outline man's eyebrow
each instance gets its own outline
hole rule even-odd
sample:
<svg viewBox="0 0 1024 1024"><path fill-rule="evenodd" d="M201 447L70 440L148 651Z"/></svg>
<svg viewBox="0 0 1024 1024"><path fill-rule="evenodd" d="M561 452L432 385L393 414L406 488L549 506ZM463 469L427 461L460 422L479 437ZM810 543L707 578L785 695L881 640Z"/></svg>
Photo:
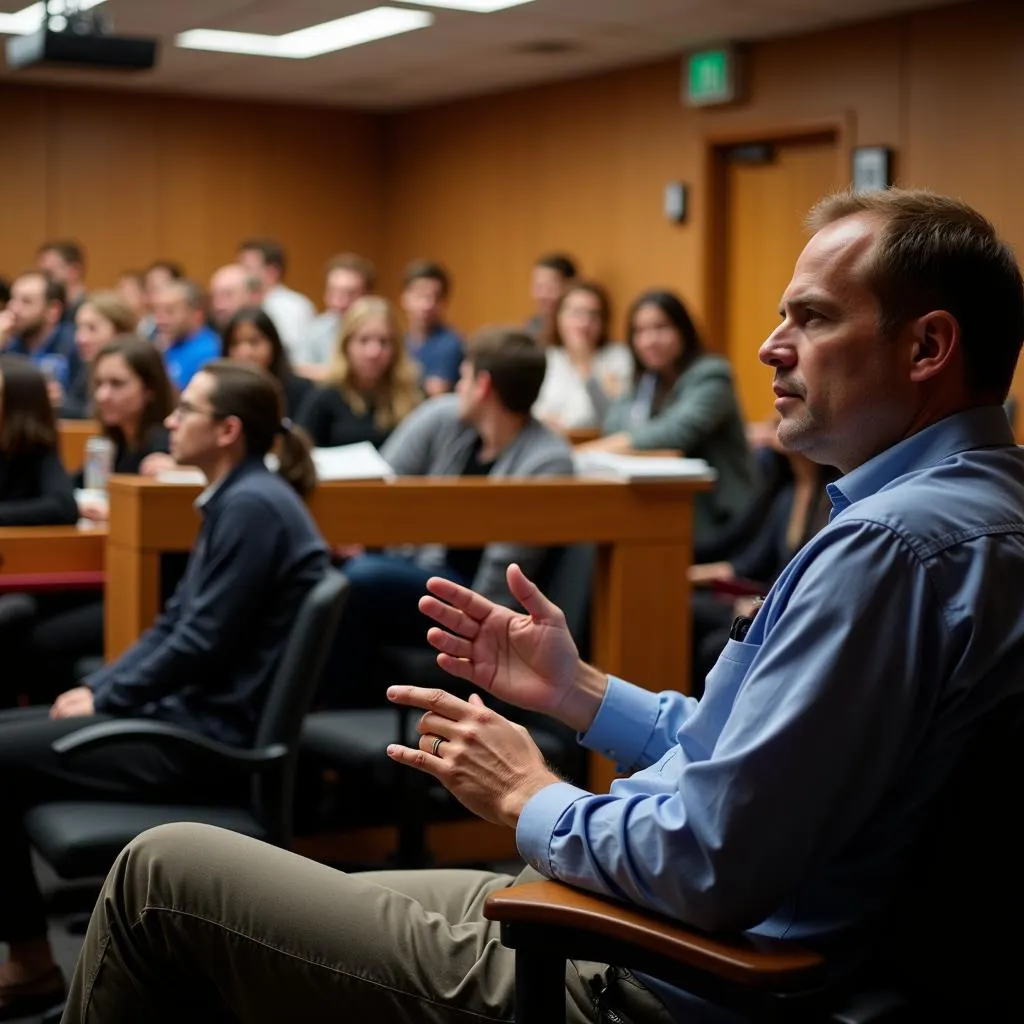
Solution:
<svg viewBox="0 0 1024 1024"><path fill-rule="evenodd" d="M786 308L801 310L811 307L825 311L834 311L839 308L839 304L825 293L821 292L805 292L789 299L782 298L779 308L779 315L784 317Z"/></svg>

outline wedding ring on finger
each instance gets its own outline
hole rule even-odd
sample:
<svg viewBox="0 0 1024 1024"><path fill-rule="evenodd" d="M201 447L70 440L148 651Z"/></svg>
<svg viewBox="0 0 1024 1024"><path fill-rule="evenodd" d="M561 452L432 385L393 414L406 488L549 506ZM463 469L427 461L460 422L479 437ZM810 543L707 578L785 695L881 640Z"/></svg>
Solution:
<svg viewBox="0 0 1024 1024"><path fill-rule="evenodd" d="M438 756L438 752L441 745L444 741L444 737L435 737L433 743L431 752L433 756Z"/></svg>

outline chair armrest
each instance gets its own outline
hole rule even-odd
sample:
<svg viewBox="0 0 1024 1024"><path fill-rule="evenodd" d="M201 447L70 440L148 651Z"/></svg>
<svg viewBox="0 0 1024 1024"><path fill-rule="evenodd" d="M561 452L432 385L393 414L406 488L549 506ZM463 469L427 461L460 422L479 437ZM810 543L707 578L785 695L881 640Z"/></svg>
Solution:
<svg viewBox="0 0 1024 1024"><path fill-rule="evenodd" d="M164 748L186 753L212 769L234 771L249 774L277 765L285 758L289 749L283 744L273 744L266 747L254 749L231 746L178 726L160 721L141 719L125 719L87 725L54 741L51 748L63 759L97 747L108 747L116 743L145 741Z"/></svg>
<svg viewBox="0 0 1024 1024"><path fill-rule="evenodd" d="M624 945L734 984L756 989L791 990L806 986L824 966L824 958L816 952L785 941L744 934L717 938L691 930L665 917L585 892L554 881L525 883L492 893L485 902L484 917L507 925L536 926L549 933L551 929L587 935L621 951ZM568 948L564 951L567 958L578 955ZM614 956L600 962L619 962Z"/></svg>

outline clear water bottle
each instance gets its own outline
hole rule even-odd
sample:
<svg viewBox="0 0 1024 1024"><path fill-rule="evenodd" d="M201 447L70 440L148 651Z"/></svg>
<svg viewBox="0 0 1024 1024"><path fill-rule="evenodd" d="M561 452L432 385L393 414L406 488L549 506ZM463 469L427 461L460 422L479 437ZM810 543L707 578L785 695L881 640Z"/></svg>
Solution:
<svg viewBox="0 0 1024 1024"><path fill-rule="evenodd" d="M106 492L108 483L113 467L115 448L114 443L106 437L97 436L88 438L86 442L83 471L83 482L86 490Z"/></svg>

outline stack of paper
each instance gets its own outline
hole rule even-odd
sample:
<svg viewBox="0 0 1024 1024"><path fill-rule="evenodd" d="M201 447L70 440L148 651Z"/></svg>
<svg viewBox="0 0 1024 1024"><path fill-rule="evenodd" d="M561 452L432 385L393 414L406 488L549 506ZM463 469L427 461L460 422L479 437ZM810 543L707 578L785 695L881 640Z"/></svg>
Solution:
<svg viewBox="0 0 1024 1024"><path fill-rule="evenodd" d="M360 480L384 480L394 478L395 474L390 466L370 441L329 448L318 448L313 451L313 457L319 481Z"/></svg>
<svg viewBox="0 0 1024 1024"><path fill-rule="evenodd" d="M574 453L574 462L577 475L581 477L634 481L671 480L687 479L694 480L716 480L717 474L705 460L695 458L625 455L583 450Z"/></svg>

